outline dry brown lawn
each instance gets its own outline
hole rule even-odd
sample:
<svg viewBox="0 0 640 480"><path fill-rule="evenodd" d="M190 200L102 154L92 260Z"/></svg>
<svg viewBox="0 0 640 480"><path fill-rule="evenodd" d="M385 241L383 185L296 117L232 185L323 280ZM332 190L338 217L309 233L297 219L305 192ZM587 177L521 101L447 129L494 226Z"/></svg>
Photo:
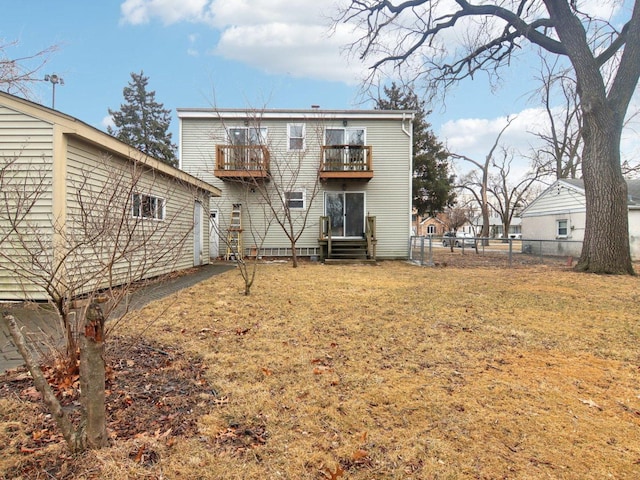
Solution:
<svg viewBox="0 0 640 480"><path fill-rule="evenodd" d="M142 432L135 439L115 441L112 447L76 459L74 478L263 479L363 480L374 479L640 479L640 278L578 274L563 266L530 266L511 270L487 267L448 267L422 268L402 262L383 262L377 266L329 266L305 263L296 269L278 263L261 265L250 297L243 296L240 275L233 270L143 309L118 334L144 337L180 348L204 361L208 386L216 400L197 421L198 433L188 436ZM0 399L0 442L10 443L32 407L25 399ZM17 450L0 462L0 471L25 459ZM61 455L65 446L58 443L32 455ZM153 461L145 462L130 452L153 452Z"/></svg>

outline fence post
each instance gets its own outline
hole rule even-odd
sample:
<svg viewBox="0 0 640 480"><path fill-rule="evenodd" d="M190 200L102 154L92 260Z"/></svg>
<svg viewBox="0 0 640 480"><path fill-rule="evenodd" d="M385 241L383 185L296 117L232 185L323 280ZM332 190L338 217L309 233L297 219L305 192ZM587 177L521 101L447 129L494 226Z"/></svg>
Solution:
<svg viewBox="0 0 640 480"><path fill-rule="evenodd" d="M432 266L434 265L433 258L433 254L432 243L433 237L431 236L429 236L429 265Z"/></svg>
<svg viewBox="0 0 640 480"><path fill-rule="evenodd" d="M424 236L422 236L420 237L421 241L421 248L420 265L423 266L424 264Z"/></svg>
<svg viewBox="0 0 640 480"><path fill-rule="evenodd" d="M508 239L509 243L509 266L511 269L512 265L512 253L513 239L511 238Z"/></svg>

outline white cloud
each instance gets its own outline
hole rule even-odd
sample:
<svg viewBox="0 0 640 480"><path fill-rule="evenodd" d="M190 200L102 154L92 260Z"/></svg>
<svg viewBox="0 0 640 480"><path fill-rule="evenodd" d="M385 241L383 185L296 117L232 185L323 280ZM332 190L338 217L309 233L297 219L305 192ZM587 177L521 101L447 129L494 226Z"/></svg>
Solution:
<svg viewBox="0 0 640 480"><path fill-rule="evenodd" d="M498 135L507 123L507 117L501 116L494 118L465 118L446 122L442 125L439 137L445 141L450 151L479 160L484 159L494 144ZM499 145L526 154L536 143L536 139L532 132L540 131L546 124L546 115L542 109L530 108L511 116L512 122L502 135L500 139Z"/></svg>
<svg viewBox="0 0 640 480"><path fill-rule="evenodd" d="M317 0L313 2L282 0L125 0L121 6L121 23L136 25L147 23L156 19L167 25L179 22L188 22L206 25L220 32L218 43L207 47L207 51L224 58L239 61L268 73L357 84L363 76L365 68L357 62L349 62L342 53L342 48L353 40L353 26L340 25L329 35L331 21L328 16L335 14L335 0ZM195 39L190 38L189 55L196 55Z"/></svg>
<svg viewBox="0 0 640 480"><path fill-rule="evenodd" d="M102 127L106 132L108 127L115 128L115 124L112 117L109 115L103 118L101 122Z"/></svg>
<svg viewBox="0 0 640 480"><path fill-rule="evenodd" d="M468 157L482 163L489 153L501 131L507 123L507 117L501 116L493 118L466 118L445 122L441 127L438 137L443 141L451 152ZM501 147L513 151L514 155L514 161L512 165L513 177L515 179L524 175L528 169L530 160L531 150L540 144L534 133L542 131L546 126L546 113L541 109L531 107L511 116L512 122L502 135L495 153L495 157L499 158ZM472 164L463 160L458 160L455 165L457 173L461 174L475 168Z"/></svg>
<svg viewBox="0 0 640 480"><path fill-rule="evenodd" d="M183 21L198 22L208 22L208 17L207 8L210 3L210 0L125 0L121 5L121 23L126 24L138 25L148 23L154 18L158 18L166 25Z"/></svg>

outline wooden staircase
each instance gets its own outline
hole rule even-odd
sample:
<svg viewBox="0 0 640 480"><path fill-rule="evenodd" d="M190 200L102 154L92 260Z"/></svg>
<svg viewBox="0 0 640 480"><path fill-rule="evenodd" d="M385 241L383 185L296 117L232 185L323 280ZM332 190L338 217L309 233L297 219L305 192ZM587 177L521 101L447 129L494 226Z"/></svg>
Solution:
<svg viewBox="0 0 640 480"><path fill-rule="evenodd" d="M325 259L325 263L376 263L375 259L370 257L367 247L367 239L332 239L331 251Z"/></svg>
<svg viewBox="0 0 640 480"><path fill-rule="evenodd" d="M366 263L376 264L376 249L377 241L375 236L376 228L375 217L369 216L366 217L366 228L363 238L335 238L331 236L330 219L326 215L320 218L320 227L319 242L324 263L331 264L343 264Z"/></svg>

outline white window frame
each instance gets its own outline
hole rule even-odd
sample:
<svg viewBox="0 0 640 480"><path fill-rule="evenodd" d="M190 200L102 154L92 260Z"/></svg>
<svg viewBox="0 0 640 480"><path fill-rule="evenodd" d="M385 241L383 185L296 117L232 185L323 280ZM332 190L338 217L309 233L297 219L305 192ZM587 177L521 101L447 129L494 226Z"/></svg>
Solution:
<svg viewBox="0 0 640 480"><path fill-rule="evenodd" d="M569 220L567 219L557 219L556 222L556 238L568 238L569 234ZM566 233L561 233L561 226L562 222L565 225L563 229Z"/></svg>
<svg viewBox="0 0 640 480"><path fill-rule="evenodd" d="M284 192L283 197L283 201L286 207L290 210L306 210L306 189L297 189L293 190ZM292 206L292 202L300 202L303 204L300 206ZM291 194L300 194L300 198L291 198Z"/></svg>
<svg viewBox="0 0 640 480"><path fill-rule="evenodd" d="M131 214L133 218L146 219L160 221L164 221L166 214L166 201L163 197L147 194L137 193L133 193L131 200ZM150 204L148 208L142 208L146 201Z"/></svg>
<svg viewBox="0 0 640 480"><path fill-rule="evenodd" d="M341 127L336 126L336 127L325 127L324 142L325 146L332 146L327 141L327 131L342 131L343 139L343 143L336 145L343 145L366 146L367 144L366 140L367 134L367 129L364 127L354 127L356 126ZM349 142L349 134L353 132L359 132L360 130L362 133L362 144L358 144Z"/></svg>
<svg viewBox="0 0 640 480"><path fill-rule="evenodd" d="M258 146L265 146L267 143L268 129L265 127L239 126L229 127L227 134L229 144L235 145ZM233 139L234 137L232 133L234 130L245 131L245 137L246 143L239 144L235 144Z"/></svg>
<svg viewBox="0 0 640 480"><path fill-rule="evenodd" d="M302 123L288 123L287 126L287 147L288 151L306 151L306 124ZM296 136L292 135L292 131L294 127L302 127L302 132L301 136ZM297 140L301 141L301 148L293 148L292 144L292 140Z"/></svg>
<svg viewBox="0 0 640 480"><path fill-rule="evenodd" d="M436 235L437 231L436 225L432 224L429 224L427 227L427 234L430 236Z"/></svg>

